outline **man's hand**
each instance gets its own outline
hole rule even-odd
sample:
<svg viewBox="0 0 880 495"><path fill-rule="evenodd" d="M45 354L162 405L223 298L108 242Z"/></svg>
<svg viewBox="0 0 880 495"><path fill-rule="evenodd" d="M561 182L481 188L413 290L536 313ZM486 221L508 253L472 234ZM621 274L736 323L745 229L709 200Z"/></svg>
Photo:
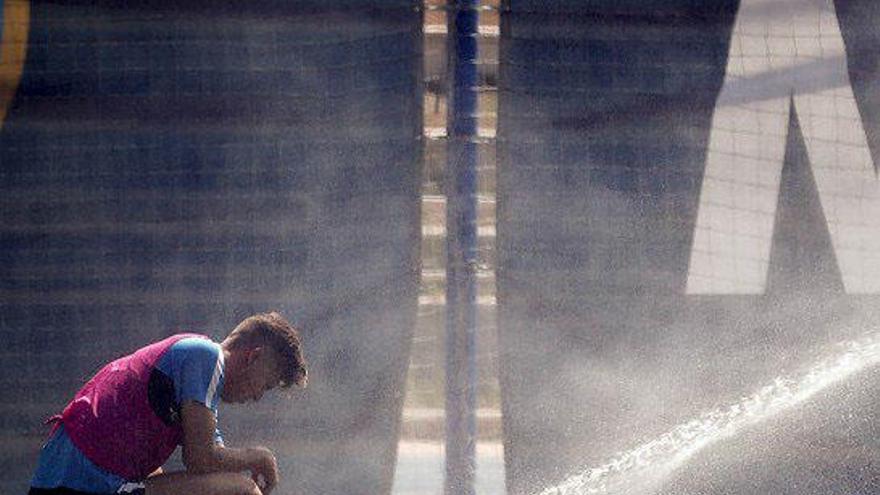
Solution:
<svg viewBox="0 0 880 495"><path fill-rule="evenodd" d="M229 448L215 443L213 437L216 426L216 419L212 411L199 402L191 401L184 404L182 408L182 418L184 435L183 442L183 461L189 473L202 474L217 472L239 472L250 471L252 479L260 489L263 495L268 495L278 483L279 478L276 458L270 450L264 447L248 448Z"/></svg>
<svg viewBox="0 0 880 495"><path fill-rule="evenodd" d="M249 468L251 472L252 478L264 495L268 495L274 488L277 484L279 480L277 461L273 453L268 449L264 447L257 447L248 450L253 459Z"/></svg>

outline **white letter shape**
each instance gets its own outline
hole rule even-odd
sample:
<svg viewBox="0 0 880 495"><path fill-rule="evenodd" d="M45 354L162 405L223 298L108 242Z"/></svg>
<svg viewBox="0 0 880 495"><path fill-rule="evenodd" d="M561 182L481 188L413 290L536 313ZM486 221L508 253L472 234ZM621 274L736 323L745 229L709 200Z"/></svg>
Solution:
<svg viewBox="0 0 880 495"><path fill-rule="evenodd" d="M880 187L848 75L845 48L832 0L742 0L734 27L723 86L715 106L688 273L686 294L759 294L765 291L777 204L789 122L790 104L794 103L845 290L849 293L880 293Z"/></svg>

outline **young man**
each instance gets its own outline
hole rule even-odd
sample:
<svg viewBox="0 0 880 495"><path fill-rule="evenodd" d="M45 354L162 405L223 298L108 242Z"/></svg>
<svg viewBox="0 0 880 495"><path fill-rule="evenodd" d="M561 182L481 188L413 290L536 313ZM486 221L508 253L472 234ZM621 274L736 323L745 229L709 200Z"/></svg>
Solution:
<svg viewBox="0 0 880 495"><path fill-rule="evenodd" d="M268 495L278 482L277 462L271 451L265 448L229 448L224 445L217 424L218 399L232 403L258 401L266 391L278 387L307 386L307 370L298 333L279 313L272 312L249 317L242 321L220 345L201 335L179 334L150 345L108 364L83 386L61 414L52 418L55 427L42 451L29 495L137 494L142 495ZM163 474L161 467L178 445L182 445L185 471Z"/></svg>

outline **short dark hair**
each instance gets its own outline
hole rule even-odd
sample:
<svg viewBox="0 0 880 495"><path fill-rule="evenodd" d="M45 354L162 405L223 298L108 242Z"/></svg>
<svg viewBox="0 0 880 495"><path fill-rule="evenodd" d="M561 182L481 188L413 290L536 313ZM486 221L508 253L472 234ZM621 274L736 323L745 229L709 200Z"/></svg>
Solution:
<svg viewBox="0 0 880 495"><path fill-rule="evenodd" d="M256 314L245 319L236 326L226 339L231 349L246 349L261 346L267 346L275 350L282 361L282 386L286 388L294 384L303 389L307 384L308 378L307 364L303 355L300 334L287 320L276 311Z"/></svg>

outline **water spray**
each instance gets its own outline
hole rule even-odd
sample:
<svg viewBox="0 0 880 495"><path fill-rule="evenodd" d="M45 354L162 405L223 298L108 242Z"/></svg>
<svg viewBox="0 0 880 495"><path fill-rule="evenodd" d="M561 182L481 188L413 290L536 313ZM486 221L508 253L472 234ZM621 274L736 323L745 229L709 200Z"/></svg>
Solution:
<svg viewBox="0 0 880 495"><path fill-rule="evenodd" d="M792 377L778 377L755 393L733 404L704 413L692 420L677 426L653 440L617 455L607 462L574 475L555 486L543 490L540 495L625 494L629 495L648 494L657 490L673 471L702 449L720 440L731 437L740 431L804 402L822 390L880 362L880 331L857 340L848 341L835 346L842 351L813 365L802 374Z"/></svg>

